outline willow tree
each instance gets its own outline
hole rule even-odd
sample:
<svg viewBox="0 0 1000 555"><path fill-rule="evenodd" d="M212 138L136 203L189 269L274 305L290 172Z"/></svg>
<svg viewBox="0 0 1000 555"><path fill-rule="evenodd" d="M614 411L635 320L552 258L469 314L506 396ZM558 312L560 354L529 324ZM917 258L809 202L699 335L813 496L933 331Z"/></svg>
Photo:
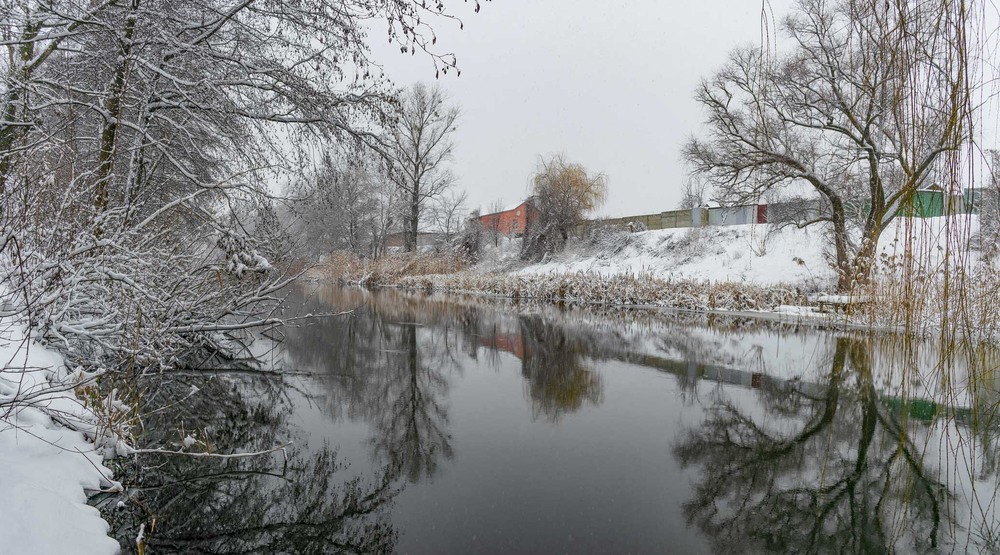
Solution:
<svg viewBox="0 0 1000 555"><path fill-rule="evenodd" d="M563 248L570 235L582 221L585 215L603 204L607 193L607 179L604 174L591 172L578 163L568 162L561 154L548 159L540 159L537 171L532 180L532 197L528 205L538 213L529 220L522 247L522 258L537 259L548 253L557 252Z"/></svg>
<svg viewBox="0 0 1000 555"><path fill-rule="evenodd" d="M800 227L825 221L831 232L839 290L847 290L870 277L877 240L887 224L918 188L935 184L958 188L955 176L961 149L970 135L969 8L965 3L936 0L873 2L858 0L802 0L781 25L791 44L771 52L754 47L734 50L725 66L697 88L696 99L707 112L707 133L686 143L682 154L697 174L711 180L721 201L734 204L756 202L767 191L799 188L810 190L821 202L819 217L798 220Z"/></svg>

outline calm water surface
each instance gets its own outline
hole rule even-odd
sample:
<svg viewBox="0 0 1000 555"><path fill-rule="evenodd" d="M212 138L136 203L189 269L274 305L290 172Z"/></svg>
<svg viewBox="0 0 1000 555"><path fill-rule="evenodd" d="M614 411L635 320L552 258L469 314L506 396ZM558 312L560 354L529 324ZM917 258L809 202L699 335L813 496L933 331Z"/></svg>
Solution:
<svg viewBox="0 0 1000 555"><path fill-rule="evenodd" d="M152 442L170 446L193 433L201 448L224 452L261 450L291 440L289 455L208 461L169 457L143 459L141 481L130 493L142 508L111 515L123 546L131 544L138 524L159 518L150 543L153 552L646 553L824 552L991 552L998 545L995 503L997 484L996 355L981 349L945 357L935 345L742 319L502 305L311 285L290 301L290 312L314 314L354 309L350 315L309 320L269 334L274 341L255 344L282 376L227 371L171 376L149 400L147 424Z"/></svg>

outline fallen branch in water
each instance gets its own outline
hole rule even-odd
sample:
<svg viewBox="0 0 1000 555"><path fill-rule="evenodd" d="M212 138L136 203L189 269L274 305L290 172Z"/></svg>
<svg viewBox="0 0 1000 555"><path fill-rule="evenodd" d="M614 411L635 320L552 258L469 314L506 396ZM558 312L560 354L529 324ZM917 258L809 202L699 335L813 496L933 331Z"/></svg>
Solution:
<svg viewBox="0 0 1000 555"><path fill-rule="evenodd" d="M281 451L287 464L288 458L286 449L293 444L289 442L287 443L267 450L245 453L222 454L202 452L190 452L159 449L136 449L131 452L135 454L155 454L180 455L198 458L212 458L225 459L246 458L265 455L279 451Z"/></svg>

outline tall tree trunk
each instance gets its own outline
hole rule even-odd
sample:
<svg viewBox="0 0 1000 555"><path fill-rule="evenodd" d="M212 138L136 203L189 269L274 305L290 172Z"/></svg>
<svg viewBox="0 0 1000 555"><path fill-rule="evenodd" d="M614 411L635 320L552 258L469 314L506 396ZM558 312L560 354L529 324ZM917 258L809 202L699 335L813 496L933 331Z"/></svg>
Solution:
<svg viewBox="0 0 1000 555"><path fill-rule="evenodd" d="M408 225L409 229L406 235L406 250L413 253L417 248L417 240L419 216L419 192L418 187L414 186L410 201L410 211Z"/></svg>
<svg viewBox="0 0 1000 555"><path fill-rule="evenodd" d="M21 37L22 43L18 50L18 57L20 68L12 68L12 73L18 77L7 82L7 96L0 126L0 194L5 193L7 184L14 162L14 155L13 150L19 137L23 137L31 126L31 121L17 122L18 108L27 103L26 87L31 73L29 64L34 56L34 42L39 30L39 24L28 22L25 27ZM19 91L25 90L24 95Z"/></svg>
<svg viewBox="0 0 1000 555"><path fill-rule="evenodd" d="M828 198L830 202L834 231L834 237L836 260L836 268L838 275L837 291L841 293L849 292L854 281L855 274L849 250L845 209L842 200L838 197L832 196Z"/></svg>
<svg viewBox="0 0 1000 555"><path fill-rule="evenodd" d="M95 208L99 214L104 212L108 206L109 184L114 167L114 153L126 84L127 74L139 4L139 0L131 0L130 11L126 17L122 38L119 42L119 56L108 97L105 104L105 109L107 114L101 133L100 146L95 184Z"/></svg>

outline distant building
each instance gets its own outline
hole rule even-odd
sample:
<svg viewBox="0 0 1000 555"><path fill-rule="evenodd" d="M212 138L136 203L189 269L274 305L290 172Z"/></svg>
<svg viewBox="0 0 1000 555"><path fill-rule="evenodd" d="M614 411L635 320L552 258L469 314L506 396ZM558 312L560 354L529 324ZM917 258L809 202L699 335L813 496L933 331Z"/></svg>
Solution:
<svg viewBox="0 0 1000 555"><path fill-rule="evenodd" d="M479 219L484 229L507 235L523 235L530 225L538 219L539 211L535 207L531 198L511 206L499 212L481 215Z"/></svg>

